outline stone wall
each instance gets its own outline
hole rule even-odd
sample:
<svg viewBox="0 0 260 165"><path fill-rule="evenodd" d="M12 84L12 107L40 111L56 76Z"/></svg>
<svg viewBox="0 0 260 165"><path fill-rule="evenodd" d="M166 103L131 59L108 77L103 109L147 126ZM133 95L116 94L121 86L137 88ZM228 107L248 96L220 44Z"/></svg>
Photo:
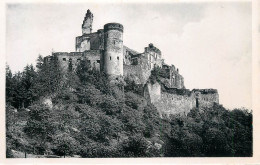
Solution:
<svg viewBox="0 0 260 165"><path fill-rule="evenodd" d="M207 94L200 94L198 101L199 101L199 107L211 107L215 104L213 103L219 103L219 97L218 93L209 93Z"/></svg>
<svg viewBox="0 0 260 165"><path fill-rule="evenodd" d="M162 68L164 69L166 73L168 78L170 79L166 80L168 79L164 79L165 83L164 84L169 88L178 88L180 89L185 88L184 84L184 80L183 76L179 74L179 70L178 67L175 71L175 66L173 65L170 66L166 64L163 64Z"/></svg>
<svg viewBox="0 0 260 165"><path fill-rule="evenodd" d="M142 70L141 67L138 65L123 65L124 75L124 77L128 77L132 79L130 80L134 80L136 84L141 84L142 82L142 72L141 74Z"/></svg>
<svg viewBox="0 0 260 165"><path fill-rule="evenodd" d="M104 41L103 37L104 38L103 32L104 31L100 30L98 32L87 34L85 34L81 36L76 37L76 51L79 52L83 52L87 50L96 50L103 49Z"/></svg>
<svg viewBox="0 0 260 165"><path fill-rule="evenodd" d="M129 65L133 64L132 63L132 58L131 60L132 56L138 55L136 54L141 54L139 53L138 52L131 49L124 45L123 47L123 51L124 59L123 58L124 64Z"/></svg>
<svg viewBox="0 0 260 165"><path fill-rule="evenodd" d="M92 32L93 15L89 9L88 9L83 21L82 28L82 34L87 34Z"/></svg>
<svg viewBox="0 0 260 165"><path fill-rule="evenodd" d="M150 70L143 69L141 65L125 65L123 66L124 70L124 77L129 77L134 80L136 84L146 84L146 83L150 76L151 72Z"/></svg>
<svg viewBox="0 0 260 165"><path fill-rule="evenodd" d="M155 65L156 66L162 67L161 51L157 48L151 43L147 46L149 47L145 47L144 56L147 59L150 69L153 69Z"/></svg>
<svg viewBox="0 0 260 165"><path fill-rule="evenodd" d="M90 51L85 51L83 56L88 60L89 60L90 63L92 68L94 68L98 70L100 70L100 57L102 53L102 51L100 50L88 50Z"/></svg>
<svg viewBox="0 0 260 165"><path fill-rule="evenodd" d="M115 23L109 23L105 25L104 26L104 52L102 58L102 64L103 64L102 68L104 72L111 76L123 76L123 31L123 27L121 24Z"/></svg>
<svg viewBox="0 0 260 165"><path fill-rule="evenodd" d="M76 45L75 43L76 52L84 52L86 50L90 50L90 38L89 34L87 34L80 36L76 37Z"/></svg>
<svg viewBox="0 0 260 165"><path fill-rule="evenodd" d="M162 92L161 95L161 99L153 103L159 112L161 114L165 114L169 115L172 114L176 114L187 115L192 108L196 106L196 100L192 97L186 96L188 95L183 95L171 94L166 92Z"/></svg>
<svg viewBox="0 0 260 165"><path fill-rule="evenodd" d="M163 114L169 115L172 114L179 114L186 115L192 108L196 106L196 101L194 98L194 97L187 95L180 95L161 91L161 86L159 83L151 84L150 83L146 85L144 90L144 94L147 99L150 99L151 103L153 103L157 109L161 116Z"/></svg>
<svg viewBox="0 0 260 165"><path fill-rule="evenodd" d="M162 91L161 89L161 85L158 83L153 84L147 83L144 88L144 97L154 104L161 116L163 114L169 115L172 114L184 115L187 115L191 109L196 107L198 106L199 108L206 107L212 107L215 103L219 103L219 98L218 94L216 90L215 91L209 90L212 92L203 92L206 90L195 90L191 91L187 89L176 89L178 88L173 89L169 89ZM198 104L197 106L196 99L198 99Z"/></svg>
<svg viewBox="0 0 260 165"><path fill-rule="evenodd" d="M83 53L79 52L69 52L71 53L65 52L57 52L52 54L55 56L57 56L60 66L63 71L68 71L69 63L71 59L73 69L75 69L77 65L80 61L82 59Z"/></svg>
<svg viewBox="0 0 260 165"><path fill-rule="evenodd" d="M144 95L147 100L151 101L151 103L159 102L161 99L161 85L158 83L153 84L147 83L144 88Z"/></svg>
<svg viewBox="0 0 260 165"><path fill-rule="evenodd" d="M86 58L87 62L89 62L90 63L92 68L96 68L98 71L100 68L100 59L101 51L99 50L88 50L90 51L80 52L56 52L51 55L56 56L57 56L58 60L62 70L65 71L67 71L69 66L70 60L72 64L72 69L75 70L80 61Z"/></svg>

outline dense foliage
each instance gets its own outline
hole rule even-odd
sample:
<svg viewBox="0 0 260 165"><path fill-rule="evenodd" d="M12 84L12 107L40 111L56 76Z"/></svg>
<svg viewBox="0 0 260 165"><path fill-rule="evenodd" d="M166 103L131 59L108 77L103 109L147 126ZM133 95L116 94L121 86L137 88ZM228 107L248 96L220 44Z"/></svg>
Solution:
<svg viewBox="0 0 260 165"><path fill-rule="evenodd" d="M172 116L161 118L154 106L140 94L140 87L133 82L126 79L124 84L120 83L113 85L108 83L106 75L90 68L86 61L82 61L74 72L71 65L66 74L62 74L55 59L47 63L43 63L42 57L39 57L36 69L32 66L26 66L23 72L19 72L13 75L10 69L7 66L6 73L6 135L7 157L11 157L15 156L12 151L19 151L25 153L37 155L46 155L46 157L51 157L51 155L64 156L72 156L78 155L82 157L146 157L213 156L252 156L252 113L244 109L236 109L232 111L227 110L220 105L205 109L192 109L187 116ZM43 104L43 100L47 98L51 100L52 105Z"/></svg>

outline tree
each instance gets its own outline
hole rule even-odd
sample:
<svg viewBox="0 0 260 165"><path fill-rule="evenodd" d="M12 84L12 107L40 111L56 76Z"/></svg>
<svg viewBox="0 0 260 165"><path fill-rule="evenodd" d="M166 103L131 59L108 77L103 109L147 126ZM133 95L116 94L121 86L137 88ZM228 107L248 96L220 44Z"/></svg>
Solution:
<svg viewBox="0 0 260 165"><path fill-rule="evenodd" d="M36 65L37 71L40 71L42 68L42 66L44 62L44 58L40 55L39 55L36 61Z"/></svg>
<svg viewBox="0 0 260 165"><path fill-rule="evenodd" d="M24 87L21 82L22 82L23 74L20 72L18 72L14 75L13 80L15 93L14 100L14 104L13 104L15 107L20 109L23 105L25 96L26 95L26 91L25 91Z"/></svg>
<svg viewBox="0 0 260 165"><path fill-rule="evenodd" d="M14 104L15 100L15 94L16 96L15 90L15 86L13 78L13 75L8 65L6 65L6 103L12 105Z"/></svg>
<svg viewBox="0 0 260 165"><path fill-rule="evenodd" d="M144 108L147 104L147 102L144 98L139 95L135 94L131 92L127 92L126 94L125 92L125 104L130 107L137 110L137 109L140 110Z"/></svg>
<svg viewBox="0 0 260 165"><path fill-rule="evenodd" d="M43 152L45 152L46 148L43 147L45 147L47 142L51 142L52 141L52 137L57 130L57 125L52 121L52 117L53 115L50 110L46 106L38 104L40 105L37 105L37 104L30 107L28 108L32 110L29 113L29 118L24 128L24 131L29 138L33 140L37 140L38 144L43 148Z"/></svg>
<svg viewBox="0 0 260 165"><path fill-rule="evenodd" d="M23 100L26 107L30 105L32 102L36 100L36 96L35 94L37 90L34 85L35 85L35 83L37 75L33 66L31 65L27 65L24 70L23 73L22 83L22 87L25 91L24 95L25 95Z"/></svg>
<svg viewBox="0 0 260 165"><path fill-rule="evenodd" d="M64 159L66 155L70 155L70 156L74 154L77 147L79 145L75 139L68 134L67 133L63 133L58 135L53 139L55 139L56 149L55 147L54 152L56 155L63 156L64 156Z"/></svg>
<svg viewBox="0 0 260 165"><path fill-rule="evenodd" d="M120 106L118 101L113 97L108 95L106 95L105 97L104 95L102 102L100 106L104 112L108 115L115 115L117 113L121 112L121 106Z"/></svg>
<svg viewBox="0 0 260 165"><path fill-rule="evenodd" d="M38 89L37 92L37 96L44 96L48 95L53 94L61 89L63 82L62 82L64 77L62 71L60 67L59 62L56 56L52 56L54 57L49 61L44 62L38 70L37 72L38 74L36 81L36 83L35 88Z"/></svg>
<svg viewBox="0 0 260 165"><path fill-rule="evenodd" d="M126 157L146 157L148 153L147 154L148 145L147 141L140 135L139 134L129 137L129 139L123 142L123 150Z"/></svg>
<svg viewBox="0 0 260 165"><path fill-rule="evenodd" d="M224 156L228 154L228 148L227 144L228 144L226 137L224 133L215 128L211 128L207 130L206 130L203 137L204 144L203 145L204 151L207 156Z"/></svg>

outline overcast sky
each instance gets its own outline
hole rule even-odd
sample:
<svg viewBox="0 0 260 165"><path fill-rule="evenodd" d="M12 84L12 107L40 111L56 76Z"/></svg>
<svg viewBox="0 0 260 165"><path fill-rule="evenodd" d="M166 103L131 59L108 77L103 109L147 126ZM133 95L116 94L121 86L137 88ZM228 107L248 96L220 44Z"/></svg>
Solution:
<svg viewBox="0 0 260 165"><path fill-rule="evenodd" d="M7 6L6 43L6 59L12 71L22 71L26 64L34 64L39 54L45 56L50 55L52 50L56 51L69 52L75 51L75 37L81 35L81 25L87 9L90 9L94 15L93 27L93 31L103 28L103 25L109 22L117 22L123 24L124 28L124 45L125 45L141 53L148 44L152 43L161 50L166 63L175 65L184 77L185 86L190 89L197 88L214 88L218 89L220 97L220 103L228 108L241 107L251 108L251 86L252 82L251 67L251 44L251 2L232 2L226 3L222 2L216 3L186 3L136 4L54 4L13 4Z"/></svg>

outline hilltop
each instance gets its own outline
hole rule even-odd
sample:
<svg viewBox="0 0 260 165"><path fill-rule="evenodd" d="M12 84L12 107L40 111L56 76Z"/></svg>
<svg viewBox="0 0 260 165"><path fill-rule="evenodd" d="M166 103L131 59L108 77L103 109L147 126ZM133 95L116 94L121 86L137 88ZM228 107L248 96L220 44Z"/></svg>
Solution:
<svg viewBox="0 0 260 165"><path fill-rule="evenodd" d="M49 64L43 63L43 59L39 56L36 70L33 66L27 66L23 72L14 74L7 67L6 78L6 131L7 157L20 156L16 153L27 153L27 157L60 157L149 157L224 156L252 156L252 114L246 110L236 109L229 111L219 104L214 104L211 108L204 107L191 109L187 115L178 115L160 116L159 111L152 103L140 94L140 86L133 81L126 79L120 84L112 85L108 82L106 74L92 69L82 61L75 72L68 72L65 76L54 61ZM42 103L48 98L50 104ZM149 80L154 80L153 73Z"/></svg>

